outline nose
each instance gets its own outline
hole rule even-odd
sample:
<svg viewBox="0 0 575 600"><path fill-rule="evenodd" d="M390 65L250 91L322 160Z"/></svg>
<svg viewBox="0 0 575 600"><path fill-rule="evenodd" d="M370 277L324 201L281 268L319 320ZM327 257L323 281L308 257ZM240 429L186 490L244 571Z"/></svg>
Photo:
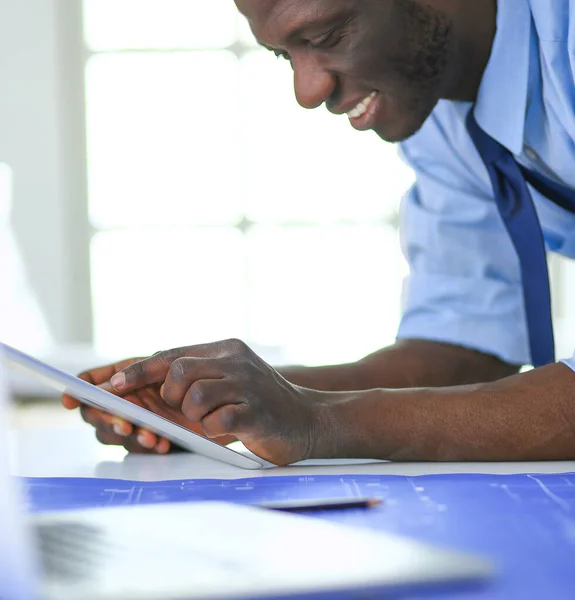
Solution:
<svg viewBox="0 0 575 600"><path fill-rule="evenodd" d="M292 63L294 71L294 86L296 98L298 102L303 108L312 109L319 107L331 97L335 90L337 85L337 80L335 76L319 64L317 60L312 56L306 53L308 55L292 56Z"/></svg>

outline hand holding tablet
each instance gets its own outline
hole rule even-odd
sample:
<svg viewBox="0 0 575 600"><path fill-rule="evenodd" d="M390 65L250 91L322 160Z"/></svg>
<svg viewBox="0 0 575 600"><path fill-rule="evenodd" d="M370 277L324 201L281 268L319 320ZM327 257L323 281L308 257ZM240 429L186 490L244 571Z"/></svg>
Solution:
<svg viewBox="0 0 575 600"><path fill-rule="evenodd" d="M154 433L144 428L137 428L127 421L117 416L109 414L89 405L82 405L80 401L70 395L63 395L62 403L66 409L80 408L84 420L96 429L96 434L100 442L110 445L119 445L123 446L132 453L156 453L163 454L168 452L175 447L165 438L159 437ZM190 422L184 418L181 412L166 404L160 394L160 384L147 386L124 395L115 390L109 380L122 369L145 358L133 358L84 372L77 377L112 393L123 397L134 404L146 408L159 415L183 426L198 434L203 435L200 424ZM224 445L233 442L235 438L227 436L216 440L220 444Z"/></svg>
<svg viewBox="0 0 575 600"><path fill-rule="evenodd" d="M58 370L9 346L0 343L0 353L5 362L11 367L21 371L65 395L67 406L72 407L75 399L82 403L84 411L91 410L107 413L106 422L113 432L113 425L125 426L117 417L151 432L174 443L178 446L233 465L249 469L258 469L271 464L254 455L242 454L204 437L191 429L193 423L187 420L180 410L164 402L159 393L160 386L151 384L125 394L125 399L91 383ZM97 380L107 372L124 368L138 362L132 359L93 372ZM99 430L98 435L105 443L109 438Z"/></svg>
<svg viewBox="0 0 575 600"><path fill-rule="evenodd" d="M331 413L341 401L341 394L313 390L292 384L240 340L228 340L215 343L172 349L138 361L134 359L92 371L83 377L94 382L105 382L98 387L88 381L68 375L6 345L5 354L11 364L42 380L52 387L84 404L118 417L170 440L181 447L249 468L257 468L265 464L288 465L312 458L336 458ZM105 443L116 443L115 425L121 433L127 432L126 424L111 417L106 419L97 436ZM230 435L243 443L251 457L214 442ZM83 408L84 416L92 422L102 425L100 413ZM156 441L156 451L167 451L165 443ZM143 431L138 431L127 443L135 443ZM74 401L66 397L66 405L74 407ZM199 424L205 437L197 434Z"/></svg>

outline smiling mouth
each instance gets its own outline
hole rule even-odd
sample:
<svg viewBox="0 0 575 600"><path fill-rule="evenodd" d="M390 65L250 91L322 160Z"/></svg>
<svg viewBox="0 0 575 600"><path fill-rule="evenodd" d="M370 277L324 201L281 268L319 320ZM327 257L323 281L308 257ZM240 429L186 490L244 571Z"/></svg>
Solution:
<svg viewBox="0 0 575 600"><path fill-rule="evenodd" d="M347 113L347 116L351 119L356 119L361 117L367 112L368 108L373 100L377 94L377 91L372 91L371 94L358 103L352 110Z"/></svg>

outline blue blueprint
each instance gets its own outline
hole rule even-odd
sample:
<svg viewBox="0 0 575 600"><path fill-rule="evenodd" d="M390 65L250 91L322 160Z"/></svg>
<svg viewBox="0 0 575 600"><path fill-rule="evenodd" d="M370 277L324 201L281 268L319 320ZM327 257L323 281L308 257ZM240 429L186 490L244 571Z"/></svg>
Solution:
<svg viewBox="0 0 575 600"><path fill-rule="evenodd" d="M27 496L27 508L30 512L139 504L217 500L248 504L276 500L364 496L381 498L385 501L378 509L314 512L315 517L348 524L396 533L451 548L479 553L494 560L500 574L486 588L473 591L449 593L434 593L431 597L472 600L527 599L532 598L575 599L575 472L557 475L496 475L458 474L411 477L382 475L257 477L235 480L197 480L154 482L88 479L24 479ZM411 594L409 598L430 596Z"/></svg>

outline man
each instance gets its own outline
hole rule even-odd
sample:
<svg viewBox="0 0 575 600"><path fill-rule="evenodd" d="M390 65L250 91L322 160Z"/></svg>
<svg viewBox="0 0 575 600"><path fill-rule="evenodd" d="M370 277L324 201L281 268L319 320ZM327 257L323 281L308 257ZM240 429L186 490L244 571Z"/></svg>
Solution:
<svg viewBox="0 0 575 600"><path fill-rule="evenodd" d="M401 142L401 151L416 172L418 182L403 201L403 238L411 269L406 307L396 344L353 364L329 367L273 369L237 340L167 351L138 362L133 360L89 372L83 376L221 442L236 437L255 453L280 465L311 457L368 457L398 460L535 460L575 458L575 359L555 363L543 232L548 249L575 258L575 0L236 0L261 44L292 62L297 100L308 109L324 104L334 113L347 113L353 127L374 130L385 140ZM85 407L84 418L95 426L101 442L125 445L129 450L169 451L169 442ZM525 363L539 367L519 375ZM69 409L79 405L68 397L63 400Z"/></svg>

